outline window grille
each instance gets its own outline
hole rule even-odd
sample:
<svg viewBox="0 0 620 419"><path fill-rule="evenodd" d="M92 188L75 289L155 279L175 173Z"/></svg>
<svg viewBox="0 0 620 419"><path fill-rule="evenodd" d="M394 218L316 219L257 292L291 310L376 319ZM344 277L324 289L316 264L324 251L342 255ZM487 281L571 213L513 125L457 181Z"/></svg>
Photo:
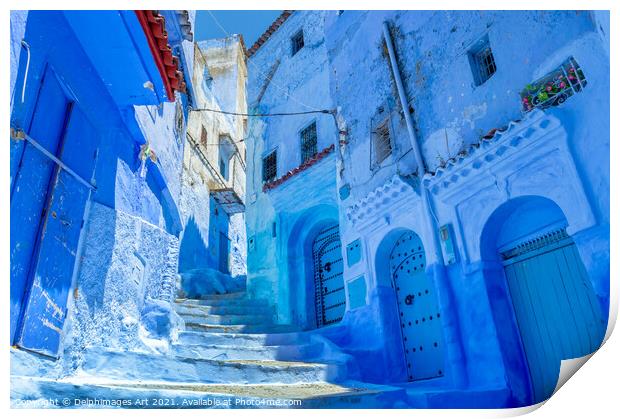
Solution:
<svg viewBox="0 0 620 419"><path fill-rule="evenodd" d="M276 149L269 154L263 158L263 182L269 182L275 180L277 173L277 156Z"/></svg>
<svg viewBox="0 0 620 419"><path fill-rule="evenodd" d="M300 134L301 138L301 163L304 163L313 157L317 154L317 129L316 124L314 121L312 124L302 130Z"/></svg>
<svg viewBox="0 0 620 419"><path fill-rule="evenodd" d="M476 85L481 85L485 82L495 73L497 69L492 50L487 36L485 38L478 43L469 53L470 58L470 62Z"/></svg>
<svg viewBox="0 0 620 419"><path fill-rule="evenodd" d="M299 30L291 39L292 49L292 54L290 55L295 55L298 51L302 49L304 45L304 41L303 30Z"/></svg>
<svg viewBox="0 0 620 419"><path fill-rule="evenodd" d="M386 120L378 126L374 131L373 140L373 145L374 149L375 159L374 163L379 164L383 162L392 152L392 147L390 135L389 124L388 125L389 120Z"/></svg>

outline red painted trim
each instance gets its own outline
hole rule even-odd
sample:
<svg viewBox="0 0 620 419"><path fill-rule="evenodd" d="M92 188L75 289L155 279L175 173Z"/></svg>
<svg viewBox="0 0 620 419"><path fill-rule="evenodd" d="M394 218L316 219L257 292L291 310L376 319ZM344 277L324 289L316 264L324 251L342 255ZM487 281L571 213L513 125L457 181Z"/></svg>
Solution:
<svg viewBox="0 0 620 419"><path fill-rule="evenodd" d="M146 36L151 52L165 87L166 93L170 102L174 101L174 92L162 58L160 54L160 49L157 41L148 23L148 19L145 13L151 13L150 11L138 10L134 10L135 13Z"/></svg>
<svg viewBox="0 0 620 419"><path fill-rule="evenodd" d="M272 181L268 182L263 185L263 192L273 189L286 181L301 172L309 168L324 158L332 152L335 148L334 144L332 144L316 154L316 155L301 165L291 170L279 178Z"/></svg>

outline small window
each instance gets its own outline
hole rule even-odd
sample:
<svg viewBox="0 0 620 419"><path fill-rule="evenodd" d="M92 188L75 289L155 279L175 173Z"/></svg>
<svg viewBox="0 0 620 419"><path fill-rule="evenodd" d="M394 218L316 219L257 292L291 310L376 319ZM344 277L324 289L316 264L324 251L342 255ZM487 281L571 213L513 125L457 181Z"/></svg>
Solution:
<svg viewBox="0 0 620 419"><path fill-rule="evenodd" d="M263 158L263 182L269 182L275 180L277 175L277 154L276 149L269 154Z"/></svg>
<svg viewBox="0 0 620 419"><path fill-rule="evenodd" d="M292 54L290 55L295 55L298 51L302 49L304 45L304 39L303 30L299 30L291 39L292 49Z"/></svg>
<svg viewBox="0 0 620 419"><path fill-rule="evenodd" d="M213 78L210 74L207 66L205 65L203 68L202 81L201 85L204 95L208 97L210 95L210 91L212 87L213 79Z"/></svg>
<svg viewBox="0 0 620 419"><path fill-rule="evenodd" d="M390 135L389 124L389 119L387 119L375 128L373 135L373 145L375 158L374 161L375 164L379 164L383 162L392 152L392 147Z"/></svg>
<svg viewBox="0 0 620 419"><path fill-rule="evenodd" d="M219 169L221 174L225 180L229 180L229 171L230 161L235 152L235 149L231 139L228 135L224 134L219 136Z"/></svg>
<svg viewBox="0 0 620 419"><path fill-rule="evenodd" d="M489 79L497 70L494 57L489 42L488 36L486 36L476 44L469 52L469 58L474 80L477 86L481 85Z"/></svg>
<svg viewBox="0 0 620 419"><path fill-rule="evenodd" d="M317 154L317 131L316 122L314 122L302 130L300 134L301 140L301 163L304 163L313 157Z"/></svg>
<svg viewBox="0 0 620 419"><path fill-rule="evenodd" d="M228 174L227 167L226 163L223 158L220 158L219 166L220 170L220 174L226 179L228 179Z"/></svg>
<svg viewBox="0 0 620 419"><path fill-rule="evenodd" d="M207 144L207 132L204 126L201 127L200 143L204 146L208 145Z"/></svg>

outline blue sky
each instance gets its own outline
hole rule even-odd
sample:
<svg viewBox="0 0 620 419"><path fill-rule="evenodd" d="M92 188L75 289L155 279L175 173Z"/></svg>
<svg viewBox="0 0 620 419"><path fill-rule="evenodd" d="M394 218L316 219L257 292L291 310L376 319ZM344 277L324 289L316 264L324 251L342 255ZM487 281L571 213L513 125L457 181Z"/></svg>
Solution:
<svg viewBox="0 0 620 419"><path fill-rule="evenodd" d="M243 10L213 10L212 13L223 28L230 34L239 33L243 35L246 46L249 49L258 38L282 12L281 10L274 11L264 10L245 11ZM202 10L197 11L195 29L195 40L197 41L214 38L221 38L226 36L224 31L220 28L208 11Z"/></svg>

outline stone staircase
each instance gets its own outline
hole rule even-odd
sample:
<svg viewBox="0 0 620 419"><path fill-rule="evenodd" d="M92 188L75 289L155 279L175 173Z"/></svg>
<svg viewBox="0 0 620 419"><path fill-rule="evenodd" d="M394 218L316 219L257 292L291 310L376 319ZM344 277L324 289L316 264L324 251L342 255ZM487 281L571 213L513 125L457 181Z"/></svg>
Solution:
<svg viewBox="0 0 620 419"><path fill-rule="evenodd" d="M407 396L402 388L355 382L356 368L350 356L342 353L330 341L311 331L299 331L294 326L273 324L274 313L264 302L250 299L242 292L229 294L205 296L201 299L176 299L173 306L183 322L167 354L160 354L120 351L103 348L90 348L85 354L79 375L58 379L13 376L11 382L12 398L39 400L66 395L72 400L78 398L126 399L131 398L164 398L172 402L169 406L150 406L155 407L296 407L307 408L330 407L397 407ZM277 399L302 400L298 405L265 405L263 401ZM226 402L234 399L237 405L225 406Z"/></svg>
<svg viewBox="0 0 620 419"><path fill-rule="evenodd" d="M175 310L184 321L184 330L180 331L177 340L172 346L172 352L178 357L204 363L218 363L222 382L266 383L333 382L343 381L347 376L352 365L348 357L340 353L326 340L307 332L300 332L294 326L273 324L273 310L264 302L259 300L249 300L244 292L207 296L200 300L190 299L176 299Z"/></svg>

